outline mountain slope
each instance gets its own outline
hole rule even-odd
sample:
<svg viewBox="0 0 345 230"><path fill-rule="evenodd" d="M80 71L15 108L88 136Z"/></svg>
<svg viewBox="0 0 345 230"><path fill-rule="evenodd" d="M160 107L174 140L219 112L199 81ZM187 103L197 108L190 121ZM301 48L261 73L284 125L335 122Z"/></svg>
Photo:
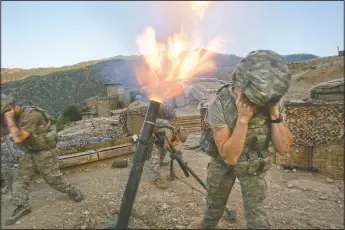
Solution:
<svg viewBox="0 0 345 230"><path fill-rule="evenodd" d="M119 55L118 56L97 60L93 60L82 62L72 65L59 67L43 68L22 69L18 68L1 68L1 84L13 81L22 80L28 77L33 76L42 76L57 72L64 71L79 69L89 66L91 66L103 61L119 59L127 60L131 60L140 57L135 55L131 56L127 56Z"/></svg>
<svg viewBox="0 0 345 230"><path fill-rule="evenodd" d="M84 68L84 67L97 65L100 62L102 67L105 63L102 63L112 60L124 60L129 61L138 60L142 58L137 55L128 56L118 55L117 56L104 59L97 60L93 60L82 62L72 65L59 67L45 68L22 69L18 68L1 68L1 84L13 81L22 80L28 77L33 76L42 76L57 72ZM236 65L240 60L242 58L235 55L217 54L215 57L215 61L217 62L218 66L222 68L225 67L232 67ZM311 54L293 54L289 55L285 55L283 56L287 62L296 62L308 60L313 58L317 58L318 56Z"/></svg>
<svg viewBox="0 0 345 230"><path fill-rule="evenodd" d="M1 85L1 92L6 94L10 93L16 95L17 104L28 105L30 101L34 104L48 111L52 116L57 117L61 111L69 105L76 104L82 104L85 99L94 96L106 96L106 91L103 86L103 82L90 67L86 67L86 68L68 71L64 71L50 74L45 76L34 76L18 81L6 83Z"/></svg>
<svg viewBox="0 0 345 230"><path fill-rule="evenodd" d="M283 55L283 56L287 63L288 62L299 62L308 60L316 58L318 58L320 57L312 54L292 54L290 55Z"/></svg>

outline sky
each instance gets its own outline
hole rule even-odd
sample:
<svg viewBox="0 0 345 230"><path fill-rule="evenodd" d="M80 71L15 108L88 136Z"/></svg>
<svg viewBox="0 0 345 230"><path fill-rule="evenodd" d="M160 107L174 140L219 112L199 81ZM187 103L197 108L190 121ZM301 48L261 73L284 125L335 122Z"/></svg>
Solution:
<svg viewBox="0 0 345 230"><path fill-rule="evenodd" d="M182 25L186 32L198 31L204 45L218 35L225 37L226 41L218 52L243 56L256 49L270 49L283 55L298 53L309 53L321 56L337 55L337 46L344 50L344 1L312 1L240 2L230 1L212 2L201 20L192 10L189 2L156 2L152 1L144 2L125 1L121 2L99 1L78 2L66 1L34 1L30 2L10 1L1 1L1 68L24 68L55 67L75 64L79 62L112 57L118 55L128 55L139 54L136 40L146 27L151 26L156 30L158 40L164 41L172 34L179 31Z"/></svg>

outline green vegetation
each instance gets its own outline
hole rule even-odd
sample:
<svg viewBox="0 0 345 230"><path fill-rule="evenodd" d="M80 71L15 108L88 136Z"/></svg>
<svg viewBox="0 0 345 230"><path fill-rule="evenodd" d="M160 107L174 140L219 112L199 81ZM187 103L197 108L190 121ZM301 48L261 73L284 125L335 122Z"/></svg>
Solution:
<svg viewBox="0 0 345 230"><path fill-rule="evenodd" d="M81 113L84 112L85 112L85 106L70 105L64 110L62 114L59 118L54 120L54 124L56 125L57 129L58 132L62 130L63 130L64 126L69 123L75 121L81 120L82 118Z"/></svg>

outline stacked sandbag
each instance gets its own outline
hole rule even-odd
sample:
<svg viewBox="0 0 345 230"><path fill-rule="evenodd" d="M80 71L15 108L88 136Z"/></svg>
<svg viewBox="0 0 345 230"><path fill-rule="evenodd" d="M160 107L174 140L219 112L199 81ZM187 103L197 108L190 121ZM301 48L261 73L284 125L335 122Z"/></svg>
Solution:
<svg viewBox="0 0 345 230"><path fill-rule="evenodd" d="M80 121L76 124L80 125L74 127L71 123L69 130L64 130L66 131L60 133L60 139L57 145L58 155L65 155L84 151L88 148L87 146L92 143L96 143L114 140L123 137L125 134L122 128L117 125L117 122L108 118L91 118L86 120ZM70 132L66 132L70 130ZM80 130L77 129L80 128Z"/></svg>
<svg viewBox="0 0 345 230"><path fill-rule="evenodd" d="M149 101L142 100L138 100L133 102L128 106L127 113L127 120L126 122L128 130L130 134L139 134L141 128L149 105ZM177 119L175 110L169 106L162 104L161 104L158 112L158 116L157 118L165 119L171 121L172 124L176 124Z"/></svg>

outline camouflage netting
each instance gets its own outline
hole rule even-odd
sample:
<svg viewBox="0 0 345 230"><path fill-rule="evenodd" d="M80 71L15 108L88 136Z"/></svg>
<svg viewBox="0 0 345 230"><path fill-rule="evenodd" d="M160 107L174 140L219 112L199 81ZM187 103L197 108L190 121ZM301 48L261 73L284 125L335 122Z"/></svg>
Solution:
<svg viewBox="0 0 345 230"><path fill-rule="evenodd" d="M286 120L289 127L294 137L294 146L325 146L334 143L344 143L344 105L336 105L300 106L292 106L286 105Z"/></svg>
<svg viewBox="0 0 345 230"><path fill-rule="evenodd" d="M60 140L57 146L59 155L64 155L79 152L85 151L87 144L117 139L125 136L122 127L117 126L117 121L106 118L92 118L90 119L84 120L76 122L68 128L59 133L60 137Z"/></svg>

